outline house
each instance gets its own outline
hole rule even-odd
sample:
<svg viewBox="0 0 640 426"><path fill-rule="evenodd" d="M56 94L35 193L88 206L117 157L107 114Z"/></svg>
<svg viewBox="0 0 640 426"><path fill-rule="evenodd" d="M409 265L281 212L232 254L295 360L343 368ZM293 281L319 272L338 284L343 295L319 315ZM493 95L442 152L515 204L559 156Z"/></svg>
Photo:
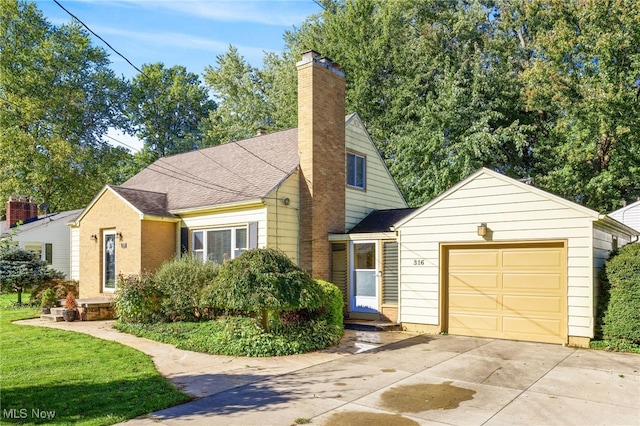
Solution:
<svg viewBox="0 0 640 426"><path fill-rule="evenodd" d="M390 297L396 297L399 309L397 319L405 329L433 333L442 333L587 346L594 333L598 288L598 273L611 251L638 238L639 232L607 216L488 169L481 169L418 209L393 213L402 217L384 221L387 213L377 212L378 217L374 222L383 223L383 227L371 226L369 217L346 235L333 235L329 238L337 245L346 240L351 246L350 268L353 280L360 280L362 259L358 247L359 243L385 245L398 254L397 294L383 295L383 302L391 303ZM365 272L371 277L384 277L388 272L366 262Z"/></svg>
<svg viewBox="0 0 640 426"><path fill-rule="evenodd" d="M7 203L6 224L2 235L12 234L12 239L19 247L36 252L41 259L45 261L53 268L64 273L66 277L71 277L70 262L70 229L66 223L76 218L82 210L76 210L46 214L38 217L38 204L26 197L10 197ZM22 224L16 227L18 223Z"/></svg>
<svg viewBox="0 0 640 426"><path fill-rule="evenodd" d="M609 214L609 216L630 227L636 230L636 231L640 231L640 199L635 202L625 206Z"/></svg>
<svg viewBox="0 0 640 426"><path fill-rule="evenodd" d="M421 207L409 209L357 113L344 117L344 75L336 65L312 51L304 53L298 66L298 128L160 159L120 186L105 186L72 225L73 256L79 275L81 298L107 297L117 289L117 275L153 271L166 260L184 251L221 264L256 246L279 248L316 278L331 281L341 289L348 318L392 321L407 330L546 342L586 346L593 336L598 289L597 273L613 249L638 239L639 232L605 215L487 169L481 169Z"/></svg>
<svg viewBox="0 0 640 426"><path fill-rule="evenodd" d="M109 297L116 290L118 274L136 274L157 269L163 262L182 252L189 252L201 258L221 263L255 247L279 248L316 278L331 280L332 246L327 237L331 233L344 234L374 210L406 208L407 204L357 114L345 115L344 99L345 79L341 68L311 50L305 53L298 65L298 128L273 133L160 159L120 186L105 186L72 224L73 265L80 283L80 297L85 298Z"/></svg>

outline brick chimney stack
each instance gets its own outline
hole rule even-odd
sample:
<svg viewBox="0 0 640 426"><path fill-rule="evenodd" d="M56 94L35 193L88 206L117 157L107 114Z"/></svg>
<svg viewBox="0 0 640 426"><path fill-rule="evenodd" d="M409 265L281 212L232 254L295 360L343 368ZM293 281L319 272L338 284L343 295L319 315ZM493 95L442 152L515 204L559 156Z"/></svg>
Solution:
<svg viewBox="0 0 640 426"><path fill-rule="evenodd" d="M302 60L297 63L298 75L298 144L300 163L300 266L317 279L330 280L331 245L328 241L328 233L345 233L345 187L346 183L345 114L345 77L340 67L329 59L321 57L316 51L308 51L302 54Z"/></svg>
<svg viewBox="0 0 640 426"><path fill-rule="evenodd" d="M22 197L11 196L7 202L6 213L6 221L7 227L13 227L19 222L26 223L38 218L38 204L32 200Z"/></svg>

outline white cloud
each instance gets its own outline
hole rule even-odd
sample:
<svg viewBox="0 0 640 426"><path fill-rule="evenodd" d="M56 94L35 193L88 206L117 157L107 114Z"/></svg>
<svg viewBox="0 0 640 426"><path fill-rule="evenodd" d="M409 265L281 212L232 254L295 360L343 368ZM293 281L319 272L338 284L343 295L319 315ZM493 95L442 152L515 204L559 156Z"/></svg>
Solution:
<svg viewBox="0 0 640 426"><path fill-rule="evenodd" d="M195 0L168 0L164 1L152 0L143 1L139 0L124 0L111 2L115 5L122 4L149 9L156 9L161 8L186 15L214 21L251 23L280 26L287 26L300 25L308 16L309 5L313 5L312 0L279 0L245 1Z"/></svg>

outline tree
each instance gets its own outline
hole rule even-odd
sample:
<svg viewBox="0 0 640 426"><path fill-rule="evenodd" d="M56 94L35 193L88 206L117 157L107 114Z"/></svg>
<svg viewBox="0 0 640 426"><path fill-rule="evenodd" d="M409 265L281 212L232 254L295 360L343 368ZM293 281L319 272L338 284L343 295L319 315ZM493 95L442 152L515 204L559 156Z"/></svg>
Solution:
<svg viewBox="0 0 640 426"><path fill-rule="evenodd" d="M64 273L50 268L47 263L39 258L35 252L30 251L17 247L0 249L0 288L4 291L15 291L18 296L17 303L22 305L22 294L23 290L32 288L47 281L57 278L61 279L64 278Z"/></svg>
<svg viewBox="0 0 640 426"><path fill-rule="evenodd" d="M247 251L237 258L232 260L221 268L216 281L216 286L210 290L207 303L218 308L260 314L262 326L265 330L269 331L269 311L294 311L306 308L316 308L320 307L324 297L323 289L311 277L307 272L299 268L282 251L267 248Z"/></svg>
<svg viewBox="0 0 640 426"><path fill-rule="evenodd" d="M640 184L640 106L638 102L640 79L640 4L636 1L600 1L596 0L555 2L547 0L537 0L504 7L505 24L518 34L522 47L528 51L526 67L521 74L523 85L522 95L528 111L546 119L541 123L534 152L536 167L533 175L536 183L567 198L603 212L608 212L637 197Z"/></svg>
<svg viewBox="0 0 640 426"><path fill-rule="evenodd" d="M109 62L107 53L102 49L91 46L89 35L74 23L55 27L45 20L34 4L7 0L0 0L0 123L0 165L2 172L0 183L0 196L5 197L11 194L27 194L43 202L49 202L52 211L82 207L105 183L118 183L119 168L130 159L127 150L112 147L100 140L109 127L124 126L122 111L127 94L127 84L108 68Z"/></svg>
<svg viewBox="0 0 640 426"><path fill-rule="evenodd" d="M154 154L155 159L165 156L189 151L200 147L202 138L201 121L208 116L210 112L215 110L216 104L208 98L207 91L196 74L190 73L182 66L167 68L161 63L143 65L142 73L133 78L128 114L136 134L144 143L145 149Z"/></svg>

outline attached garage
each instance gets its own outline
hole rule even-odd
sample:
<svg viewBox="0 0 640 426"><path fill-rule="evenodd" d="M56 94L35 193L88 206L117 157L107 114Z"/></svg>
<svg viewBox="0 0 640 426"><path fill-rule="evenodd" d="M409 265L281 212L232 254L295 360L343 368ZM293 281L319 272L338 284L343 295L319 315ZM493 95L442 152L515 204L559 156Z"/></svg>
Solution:
<svg viewBox="0 0 640 426"><path fill-rule="evenodd" d="M593 337L598 289L598 272L611 251L638 238L638 232L607 216L534 187L487 169L481 169L398 222L394 226L399 248L399 320L406 330L542 342L586 346Z"/></svg>
<svg viewBox="0 0 640 426"><path fill-rule="evenodd" d="M443 246L446 281L444 294L448 295L447 312L448 332L454 334L555 343L564 343L566 339L566 251L563 242L551 243L499 244L460 246Z"/></svg>

